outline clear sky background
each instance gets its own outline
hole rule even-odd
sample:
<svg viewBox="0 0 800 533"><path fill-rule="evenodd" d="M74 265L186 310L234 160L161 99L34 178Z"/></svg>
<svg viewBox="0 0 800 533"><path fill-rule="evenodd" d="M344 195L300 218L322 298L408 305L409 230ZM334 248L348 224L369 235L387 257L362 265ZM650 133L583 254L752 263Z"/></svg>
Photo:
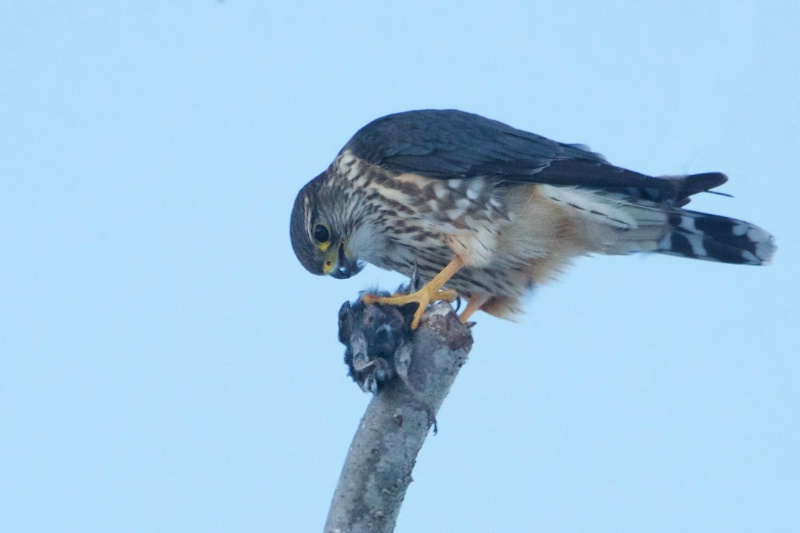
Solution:
<svg viewBox="0 0 800 533"><path fill-rule="evenodd" d="M296 262L288 238L289 213L297 190L326 167L356 129L383 114L417 108L461 108L563 141L585 143L619 165L655 175L722 170L732 178L722 189L735 198L702 195L692 207L753 221L775 233L779 250L771 267L732 266L660 256L582 258L560 282L536 290L518 324L476 314L475 346L439 416L440 431L422 450L398 525L398 532L483 531L790 532L800 529L800 179L800 2L621 2L274 2L212 1L4 2L0 6L0 532L320 532L346 451L368 399L347 377L336 335L338 306L367 286L395 287L403 279L371 267L348 281L312 277Z"/></svg>

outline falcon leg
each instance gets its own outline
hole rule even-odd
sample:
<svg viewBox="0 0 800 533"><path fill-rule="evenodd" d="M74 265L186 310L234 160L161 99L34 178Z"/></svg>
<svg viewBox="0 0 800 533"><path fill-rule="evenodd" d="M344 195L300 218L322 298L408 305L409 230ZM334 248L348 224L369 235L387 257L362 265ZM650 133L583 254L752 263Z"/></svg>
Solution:
<svg viewBox="0 0 800 533"><path fill-rule="evenodd" d="M459 318L462 323L466 323L470 317L484 305L492 296L488 294L478 294L476 295L472 295L469 299L466 307Z"/></svg>
<svg viewBox="0 0 800 533"><path fill-rule="evenodd" d="M451 290L440 290L444 284L452 278L464 265L463 261L457 254L452 261L438 274L429 282L417 291L407 295L399 295L388 297L377 297L373 295L366 295L361 299L367 304L376 303L399 306L415 303L419 304L410 327L416 329L429 304L434 301L443 300L450 302L456 299L457 293Z"/></svg>

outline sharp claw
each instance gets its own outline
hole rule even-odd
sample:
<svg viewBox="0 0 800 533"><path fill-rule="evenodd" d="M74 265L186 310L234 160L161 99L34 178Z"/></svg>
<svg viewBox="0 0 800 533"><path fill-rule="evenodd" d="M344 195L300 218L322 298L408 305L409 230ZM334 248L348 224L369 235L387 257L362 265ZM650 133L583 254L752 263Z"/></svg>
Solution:
<svg viewBox="0 0 800 533"><path fill-rule="evenodd" d="M432 302L439 301L445 301L450 302L455 301L458 297L457 292L451 289L439 290L432 297L429 290L424 288L409 295L397 294L390 297L382 297L371 294L365 294L362 299L366 305L377 303L388 305L404 306L415 302L418 306L415 311L411 326L412 331L417 328L427 308Z"/></svg>
<svg viewBox="0 0 800 533"><path fill-rule="evenodd" d="M411 329L417 328L429 304L436 301L443 301L451 302L458 298L458 293L452 289L440 289L464 264L462 259L457 256L438 274L433 279L418 290L404 295L396 294L390 297L381 297L369 294L363 296L362 301L366 304L378 303L387 305L402 306L414 303L418 305L411 325Z"/></svg>

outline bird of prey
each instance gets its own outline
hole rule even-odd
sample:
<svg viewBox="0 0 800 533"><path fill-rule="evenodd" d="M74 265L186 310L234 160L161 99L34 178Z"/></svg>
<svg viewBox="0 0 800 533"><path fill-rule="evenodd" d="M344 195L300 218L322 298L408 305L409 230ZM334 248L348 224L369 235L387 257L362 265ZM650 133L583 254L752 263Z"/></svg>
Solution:
<svg viewBox="0 0 800 533"><path fill-rule="evenodd" d="M291 244L299 261L310 273L345 279L359 272L365 262L409 276L416 272L425 284L413 294L366 298L367 302L401 305L418 303L412 326L416 328L428 304L436 300L468 299L461 318L465 322L477 309L507 319L519 312L519 300L530 288L553 278L575 257L590 254L624 254L647 252L736 264L762 265L769 262L776 247L771 234L749 222L683 209L692 195L715 188L728 180L720 172L656 177L617 167L583 145L563 144L478 115L455 110L417 110L388 115L363 126L347 143L328 168L301 189L293 206L290 225Z"/></svg>

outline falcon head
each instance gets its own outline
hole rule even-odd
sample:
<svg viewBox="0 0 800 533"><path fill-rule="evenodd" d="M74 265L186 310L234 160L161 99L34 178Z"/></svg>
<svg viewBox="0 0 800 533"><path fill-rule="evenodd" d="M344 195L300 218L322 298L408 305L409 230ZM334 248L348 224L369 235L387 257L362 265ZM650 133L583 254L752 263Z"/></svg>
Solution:
<svg viewBox="0 0 800 533"><path fill-rule="evenodd" d="M324 177L324 173L303 187L296 198L291 216L290 231L292 246L299 261L310 273L317 275L329 275L338 279L346 279L360 272L364 266L356 259L348 254L349 235L347 229L349 225L342 222L343 209L336 209L335 202L325 201L320 198L321 190L320 184Z"/></svg>

